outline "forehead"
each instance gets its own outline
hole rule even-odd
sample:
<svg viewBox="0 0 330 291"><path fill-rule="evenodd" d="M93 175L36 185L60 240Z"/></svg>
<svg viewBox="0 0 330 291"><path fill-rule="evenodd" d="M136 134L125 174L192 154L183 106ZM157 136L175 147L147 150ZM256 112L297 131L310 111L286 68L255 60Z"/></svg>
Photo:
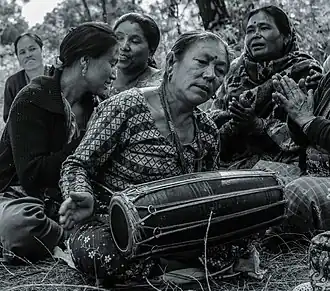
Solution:
<svg viewBox="0 0 330 291"><path fill-rule="evenodd" d="M24 36L18 41L17 46L18 49L28 47L32 45L34 46L38 46L39 48L39 46L34 39L29 36Z"/></svg>
<svg viewBox="0 0 330 291"><path fill-rule="evenodd" d="M202 56L206 55L210 57L215 58L219 61L223 61L227 62L227 52L224 45L221 41L214 39L209 38L192 43L184 55L190 57L198 56Z"/></svg>
<svg viewBox="0 0 330 291"><path fill-rule="evenodd" d="M260 11L255 14L251 16L248 22L247 27L254 25L256 25L260 23L267 23L276 26L275 22L273 17L267 13L263 11Z"/></svg>
<svg viewBox="0 0 330 291"><path fill-rule="evenodd" d="M108 49L100 58L113 59L114 59L118 58L119 50L119 44L117 44L113 46Z"/></svg>
<svg viewBox="0 0 330 291"><path fill-rule="evenodd" d="M117 33L123 33L129 36L134 35L138 35L142 37L144 37L144 33L142 29L138 23L131 21L125 21L118 25L118 26L115 31Z"/></svg>

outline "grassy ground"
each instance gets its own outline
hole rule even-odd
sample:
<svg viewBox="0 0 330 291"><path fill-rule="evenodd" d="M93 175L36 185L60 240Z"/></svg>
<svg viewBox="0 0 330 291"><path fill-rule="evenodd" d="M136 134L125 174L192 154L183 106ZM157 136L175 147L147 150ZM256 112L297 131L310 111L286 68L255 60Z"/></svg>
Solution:
<svg viewBox="0 0 330 291"><path fill-rule="evenodd" d="M260 281L255 280L248 278L242 278L229 281L222 281L210 278L210 288L204 283L191 286L183 286L180 288L176 286L167 286L164 288L149 287L148 290L183 290L226 291L248 291L252 290L263 291L291 291L296 285L307 281L308 275L307 252L307 246L296 245L285 252L271 252L264 250L261 255L261 263L263 268L268 269L265 277ZM86 282L81 274L77 271L69 267L63 262L52 258L40 263L23 266L11 266L0 263L0 290L5 291L11 291L15 290L24 291L67 291L72 290L79 291L104 290ZM126 288L126 290L147 290L144 288Z"/></svg>

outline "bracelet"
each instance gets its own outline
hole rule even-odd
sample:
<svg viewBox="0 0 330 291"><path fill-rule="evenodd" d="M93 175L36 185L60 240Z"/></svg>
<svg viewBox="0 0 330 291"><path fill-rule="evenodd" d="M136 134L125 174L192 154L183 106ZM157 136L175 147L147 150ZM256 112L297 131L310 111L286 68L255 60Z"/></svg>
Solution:
<svg viewBox="0 0 330 291"><path fill-rule="evenodd" d="M312 122L314 121L315 117L305 123L302 127L302 129L303 133L307 135L307 132Z"/></svg>

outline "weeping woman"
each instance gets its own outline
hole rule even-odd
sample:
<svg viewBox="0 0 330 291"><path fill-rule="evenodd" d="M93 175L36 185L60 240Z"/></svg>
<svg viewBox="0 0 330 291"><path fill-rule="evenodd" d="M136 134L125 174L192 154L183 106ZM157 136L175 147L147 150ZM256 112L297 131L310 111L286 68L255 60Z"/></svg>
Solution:
<svg viewBox="0 0 330 291"><path fill-rule="evenodd" d="M293 175L298 175L300 170L297 166L298 157L300 153L300 148L291 138L286 123L287 114L283 109L276 107L272 100L273 85L272 78L273 74L287 75L297 82L302 78L306 79L307 89L315 89L317 84L317 78L322 76L315 73L322 71L320 65L308 54L298 51L294 29L286 13L276 6L267 6L251 11L247 16L244 23L245 35L245 49L241 56L234 61L219 92L215 105L214 118L222 132L222 148L221 159L233 168L251 168L259 161L256 168L261 169L271 168L279 172L289 172ZM280 162L271 164L268 162Z"/></svg>

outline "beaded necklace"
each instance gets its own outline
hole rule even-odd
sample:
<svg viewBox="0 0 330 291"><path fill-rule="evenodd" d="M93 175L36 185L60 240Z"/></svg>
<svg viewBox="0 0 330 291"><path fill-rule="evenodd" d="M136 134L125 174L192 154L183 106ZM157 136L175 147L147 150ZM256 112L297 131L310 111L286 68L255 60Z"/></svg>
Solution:
<svg viewBox="0 0 330 291"><path fill-rule="evenodd" d="M179 158L180 164L182 169L185 174L189 173L189 168L187 164L187 162L184 156L184 147L181 141L175 128L173 120L171 115L169 106L168 101L165 97L166 93L165 92L165 84L163 83L159 91L160 100L165 114L165 118L170 132L169 136L170 136L172 141L173 141L177 151ZM196 142L198 147L198 151L201 156L202 156L199 140L199 129L196 123L196 122L195 118L193 118L196 136ZM201 171L202 165L202 159L201 157L197 159L194 160L197 160L197 171Z"/></svg>
<svg viewBox="0 0 330 291"><path fill-rule="evenodd" d="M126 85L124 86L120 89L115 88L113 85L114 84L111 84L110 91L114 93L115 94L117 94L121 92L129 89L135 87L137 87L138 83L145 77L146 73L149 68L148 65L145 69L132 80Z"/></svg>

